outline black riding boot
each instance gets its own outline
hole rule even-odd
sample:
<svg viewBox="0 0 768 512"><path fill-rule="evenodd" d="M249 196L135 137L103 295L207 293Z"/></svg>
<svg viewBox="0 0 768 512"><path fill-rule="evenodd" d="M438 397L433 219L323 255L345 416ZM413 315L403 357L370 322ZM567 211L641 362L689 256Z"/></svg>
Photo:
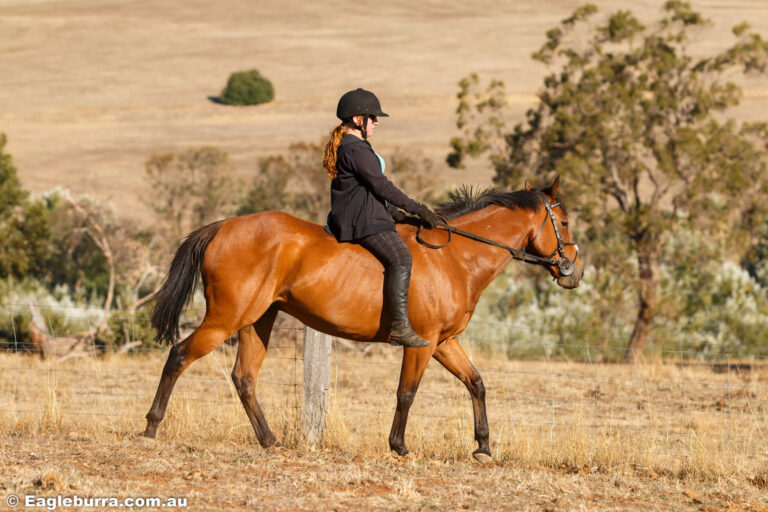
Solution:
<svg viewBox="0 0 768 512"><path fill-rule="evenodd" d="M408 311L408 293L410 277L410 270L403 267L398 264L393 264L387 271L385 278L384 294L392 316L392 321L390 341L391 345L400 345L410 347L426 347L431 343L419 336L412 330L409 320Z"/></svg>

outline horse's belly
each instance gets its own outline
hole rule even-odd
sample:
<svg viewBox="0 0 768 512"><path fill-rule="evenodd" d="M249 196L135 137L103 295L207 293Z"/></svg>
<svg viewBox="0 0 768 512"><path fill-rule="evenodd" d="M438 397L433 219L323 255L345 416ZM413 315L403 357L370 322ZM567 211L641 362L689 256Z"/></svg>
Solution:
<svg viewBox="0 0 768 512"><path fill-rule="evenodd" d="M350 339L385 341L388 334L389 319L384 317L383 308L383 274L376 274L363 271L358 267L356 272L353 268L346 272L328 272L314 279L296 282L286 292L281 303L281 308L307 325L323 332Z"/></svg>

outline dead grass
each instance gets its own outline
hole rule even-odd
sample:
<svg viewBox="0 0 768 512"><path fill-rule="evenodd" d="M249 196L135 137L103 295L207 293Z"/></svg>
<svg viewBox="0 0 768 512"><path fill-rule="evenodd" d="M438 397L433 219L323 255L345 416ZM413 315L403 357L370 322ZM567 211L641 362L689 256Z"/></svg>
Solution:
<svg viewBox="0 0 768 512"><path fill-rule="evenodd" d="M469 456L474 448L471 406L465 388L437 364L429 367L412 410L405 441L412 453L405 459L391 455L386 443L395 403L400 350L378 345L366 356L338 350L334 353L330 414L325 437L319 449L304 445L298 423L302 376L300 353L290 338L272 347L260 376L259 400L283 448L265 451L259 447L229 379L234 356L231 350L219 350L195 364L180 378L155 442L134 436L141 431L165 358L163 353L83 358L59 362L12 354L0 355L2 474L0 490L11 493L191 497L195 509L215 508L242 509L392 508L547 509L672 509L709 506L714 510L761 510L765 490L768 423L764 400L768 368L752 365L748 371L714 373L707 364L592 365L575 362L524 362L474 356L486 383L494 463L482 467Z"/></svg>

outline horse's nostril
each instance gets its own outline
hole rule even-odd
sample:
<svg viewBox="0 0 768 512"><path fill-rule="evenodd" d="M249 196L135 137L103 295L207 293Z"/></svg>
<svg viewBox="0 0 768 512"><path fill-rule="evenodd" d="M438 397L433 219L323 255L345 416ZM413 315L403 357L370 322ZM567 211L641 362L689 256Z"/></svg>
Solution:
<svg viewBox="0 0 768 512"><path fill-rule="evenodd" d="M569 276L573 274L574 270L574 265L572 261L566 259L562 259L558 264L558 269L561 276Z"/></svg>

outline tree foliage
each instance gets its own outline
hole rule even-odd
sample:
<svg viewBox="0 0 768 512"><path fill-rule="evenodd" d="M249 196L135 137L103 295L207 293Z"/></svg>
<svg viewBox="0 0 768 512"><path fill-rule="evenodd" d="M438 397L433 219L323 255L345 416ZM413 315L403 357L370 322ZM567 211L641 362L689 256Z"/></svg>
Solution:
<svg viewBox="0 0 768 512"><path fill-rule="evenodd" d="M180 153L171 153L152 156L145 164L145 176L149 189L147 202L158 215L159 222L157 229L161 237L165 237L168 247L174 249L179 239L196 228L224 217L230 213L235 191L235 184L231 175L231 167L228 154L217 148L207 146L188 150Z"/></svg>
<svg viewBox="0 0 768 512"><path fill-rule="evenodd" d="M464 168L464 160L466 156L476 157L490 150L496 153L502 150L504 122L500 111L506 106L504 84L498 80L492 80L485 90L479 90L479 77L475 72L459 81L458 105L456 110L457 118L457 127L462 131L464 136L451 138L450 144L453 149L446 158L446 162L453 168Z"/></svg>
<svg viewBox="0 0 768 512"><path fill-rule="evenodd" d="M11 156L4 151L7 140L5 134L0 134L0 278L14 277L20 279L30 273L38 273L44 270L49 248L50 229L46 213L46 204L42 201L29 199L29 193L21 185Z"/></svg>
<svg viewBox="0 0 768 512"><path fill-rule="evenodd" d="M49 217L53 233L51 240L51 253L46 280L53 285L66 285L74 297L88 295L93 298L98 297L105 301L105 310L117 306L133 306L142 296L151 292L153 280L159 276L155 265L151 264L148 243L149 235L131 222L118 218L111 206L86 196L75 198L66 191L55 190L46 196L49 206Z"/></svg>
<svg viewBox="0 0 768 512"><path fill-rule="evenodd" d="M241 71L232 73L229 78L226 86L222 92L220 99L225 103L231 105L255 105L271 101L274 97L274 89L272 83L267 79L261 75L259 71L255 70Z"/></svg>
<svg viewBox="0 0 768 512"><path fill-rule="evenodd" d="M592 263L625 276L637 291L638 313L629 346L642 350L658 309L658 292L663 243L678 229L692 229L720 239L744 253L757 239L757 228L766 219L766 124L724 120L724 111L740 102L741 88L729 77L765 72L768 61L768 44L745 24L734 27L735 44L708 58L695 57L688 51L692 36L710 24L686 2L675 0L664 3L661 20L646 28L630 11L617 11L601 22L593 21L598 8L586 4L546 35L547 41L532 57L555 70L545 77L538 104L527 112L526 119L505 133L501 150L493 151L494 145L483 138L474 143L475 133L463 130L463 143L452 146L490 148L497 182L507 185L521 183L525 174L564 175L590 243ZM476 109L492 128L500 118L498 109L487 112L487 105L477 104Z"/></svg>

